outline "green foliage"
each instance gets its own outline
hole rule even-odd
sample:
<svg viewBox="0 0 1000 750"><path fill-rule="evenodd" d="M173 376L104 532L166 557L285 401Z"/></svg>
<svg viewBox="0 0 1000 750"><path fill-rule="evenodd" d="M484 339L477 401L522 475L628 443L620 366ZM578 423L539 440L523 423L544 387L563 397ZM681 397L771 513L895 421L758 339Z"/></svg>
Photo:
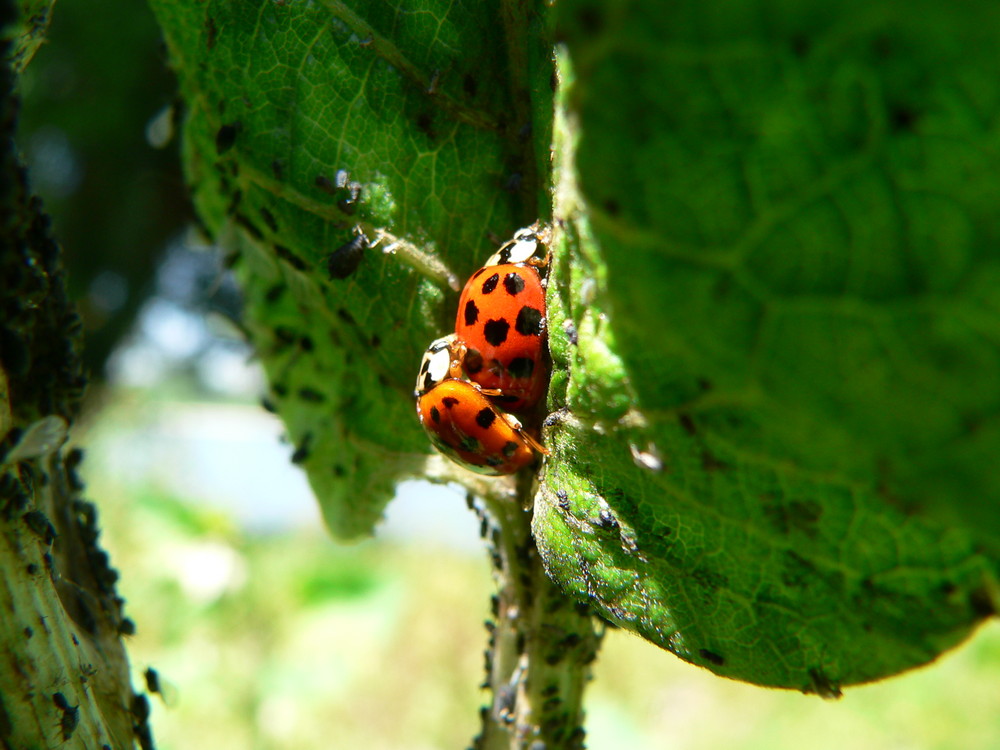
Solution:
<svg viewBox="0 0 1000 750"><path fill-rule="evenodd" d="M8 8L3 8L0 17L0 138L3 150L0 156L0 279L0 387L0 399L11 403L0 408L0 417L12 418L12 424L22 429L39 419L54 414L70 421L78 412L85 382L78 351L80 343L79 321L66 292L60 249L50 232L49 221L38 198L33 195L14 140L19 103L15 93L15 66L26 64L30 56L23 56L35 31L23 18L20 24L6 24ZM22 11L43 12L41 8L29 8L26 4Z"/></svg>
<svg viewBox="0 0 1000 750"><path fill-rule="evenodd" d="M533 527L552 575L575 595L597 601L604 615L688 660L731 678L828 694L923 663L960 640L995 606L1000 486L994 459L1000 452L1000 320L996 299L1000 153L997 149L999 9L988 3L755 3L633 3L627 8L580 1L559 4L560 26L567 45L564 70L564 150L578 144L574 174L568 159L559 172L555 214L573 220L557 253L549 324L554 362L548 460Z"/></svg>
<svg viewBox="0 0 1000 750"><path fill-rule="evenodd" d="M129 0L59 0L42 47L17 82L23 99L17 137L28 165L32 187L43 199L64 250L68 294L77 303L86 333L86 345L82 353L85 368L96 382L102 382L107 358L133 324L138 310L151 290L154 270L166 244L182 232L192 213L177 159L176 140L167 148L151 148L146 133L147 125L160 110L168 123L176 85L164 63L159 30L148 6Z"/></svg>
<svg viewBox="0 0 1000 750"><path fill-rule="evenodd" d="M21 73L27 66L44 40L49 22L51 10L55 0L21 0L16 3L10 1L11 10L17 5L17 21L8 28L0 28L0 33L6 39L12 40L12 48L3 52L8 55L11 65L15 73ZM6 9L3 16L6 23L7 14Z"/></svg>
<svg viewBox="0 0 1000 750"><path fill-rule="evenodd" d="M527 99L513 100L512 89L528 77L529 54L515 66L506 56L505 21L494 4L417 2L403 8L375 2L355 11L344 3L154 2L188 108L184 136L185 163L199 213L212 234L228 232L240 253L235 269L245 283L247 326L265 364L277 404L334 533L347 538L369 533L400 475L418 473L429 448L415 418L410 393L423 348L451 325L455 300L444 273L433 274L411 253L368 249L358 269L345 279L327 278L326 257L352 239L357 224L373 239L379 229L433 250L436 265L447 264L461 277L491 250L490 235L504 237L539 214L534 202L533 143L519 131L528 120ZM550 63L530 73L548 87Z"/></svg>
<svg viewBox="0 0 1000 750"><path fill-rule="evenodd" d="M247 292L247 326L266 365L275 400L334 532L347 538L369 532L399 476L419 471L428 448L412 414L411 380L423 346L451 327L455 299L442 266L463 279L498 238L550 211L539 199L553 181L556 243L549 287L552 378L544 439L551 449L535 509L534 532L551 574L569 593L597 604L602 614L692 662L732 678L826 694L926 662L964 638L995 604L999 479L991 467L1000 445L1000 320L996 304L997 186L997 9L988 3L725 3L560 2L557 7L562 79L553 127L546 25L518 4L248 3L154 1L186 102L185 165L207 231L226 239ZM370 249L347 279L326 278L326 257L353 238L356 226L374 238L380 229L419 245L422 251ZM548 177L549 140L556 142L556 172Z"/></svg>

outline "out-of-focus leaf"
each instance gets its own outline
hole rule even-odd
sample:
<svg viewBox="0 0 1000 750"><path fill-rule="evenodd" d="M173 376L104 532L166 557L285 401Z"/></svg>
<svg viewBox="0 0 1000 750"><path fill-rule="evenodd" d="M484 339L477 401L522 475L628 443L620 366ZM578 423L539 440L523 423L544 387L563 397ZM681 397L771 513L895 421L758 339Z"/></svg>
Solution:
<svg viewBox="0 0 1000 750"><path fill-rule="evenodd" d="M828 694L929 661L964 638L995 606L1000 496L1000 308L999 219L1000 9L993 3L603 3L569 0L558 5L565 63L555 217L566 219L550 285L549 326L554 367L546 441L551 449L533 526L550 573L574 595L594 601L605 616L684 658L731 678Z"/></svg>
<svg viewBox="0 0 1000 750"><path fill-rule="evenodd" d="M167 114L176 86L164 64L162 45L153 14L145 4L126 0L60 0L54 9L46 41L19 81L24 101L17 140L29 166L32 186L43 198L65 252L68 292L79 307L84 327L84 365L95 381L102 381L106 359L132 325L137 311L150 293L155 265L169 239L178 235L190 218L190 206L178 165L176 140L165 148L155 149L147 140L146 127L159 111Z"/></svg>
<svg viewBox="0 0 1000 750"><path fill-rule="evenodd" d="M226 234L239 251L233 261L246 290L246 323L267 370L277 408L296 445L295 459L304 466L333 532L346 538L370 532L400 475L419 470L430 447L415 418L411 392L423 347L452 327L456 298L446 268L462 278L491 251L490 236L504 237L537 217L538 178L530 125L534 97L548 98L551 66L540 45L531 4L409 2L402 4L334 2L278 3L153 0L189 110L184 127L185 165L199 212L212 234ZM327 257L354 239L357 224L374 240L378 229L419 245L426 254L368 248L356 269L341 261L329 279Z"/></svg>
<svg viewBox="0 0 1000 750"><path fill-rule="evenodd" d="M19 0L17 21L7 28L0 29L2 36L12 41L12 47L9 52L11 66L15 73L23 72L45 39L51 13L55 0Z"/></svg>

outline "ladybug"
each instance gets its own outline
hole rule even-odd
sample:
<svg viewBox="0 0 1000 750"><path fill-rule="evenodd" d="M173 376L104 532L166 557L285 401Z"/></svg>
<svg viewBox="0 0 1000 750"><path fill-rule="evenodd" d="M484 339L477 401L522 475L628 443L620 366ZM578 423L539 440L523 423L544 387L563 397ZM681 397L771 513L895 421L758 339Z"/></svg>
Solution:
<svg viewBox="0 0 1000 750"><path fill-rule="evenodd" d="M535 226L518 231L513 238L502 246L468 281L461 295L456 320L456 348L467 376L486 390L500 392L493 400L507 410L522 411L534 405L544 393L548 375L545 354L546 324L545 287L536 267L545 265L546 260L537 256L545 247Z"/></svg>
<svg viewBox="0 0 1000 750"><path fill-rule="evenodd" d="M436 448L446 456L468 469L481 474L497 476L513 473L533 462L535 450L544 453L548 452L523 430L520 421L498 409L489 399L486 392L475 384L451 376L461 370L454 347L455 336L451 335L435 340L426 350L418 375L415 392L418 418Z"/></svg>

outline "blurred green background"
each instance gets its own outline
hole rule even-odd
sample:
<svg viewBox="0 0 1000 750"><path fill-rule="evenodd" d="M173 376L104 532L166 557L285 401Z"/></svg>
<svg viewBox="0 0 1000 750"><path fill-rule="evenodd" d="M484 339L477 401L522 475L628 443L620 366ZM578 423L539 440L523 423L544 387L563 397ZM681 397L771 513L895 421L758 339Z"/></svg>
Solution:
<svg viewBox="0 0 1000 750"><path fill-rule="evenodd" d="M177 165L176 143L153 149L148 128L170 125L173 85L152 16L141 2L62 0L55 7L50 36L21 82L24 107L19 143L65 247L71 286L85 317L93 384L86 416L72 438L87 451L82 473L101 512L105 544L122 575L120 589L138 629L128 644L138 687L148 666L160 673L164 701L154 699L153 725L158 746L167 750L361 747L414 749L466 747L478 729L486 629L492 583L476 520L458 490L415 483L404 485L377 539L349 547L330 542L277 420L259 406L263 378L237 331L239 297L216 250L198 244ZM924 669L875 685L851 689L837 702L750 687L717 678L618 630L608 632L587 699L590 748L871 748L1000 748L1000 624L992 623L962 648Z"/></svg>
<svg viewBox="0 0 1000 750"><path fill-rule="evenodd" d="M205 399L162 386L152 389L118 387L75 439L89 447L84 467L89 489L100 504L107 547L123 574L119 588L139 629L128 645L138 686L148 665L157 669L166 686L166 702L154 699L153 724L159 747L169 750L296 749L342 747L414 749L466 747L477 730L485 628L492 583L474 519L458 490L409 484L394 504L379 539L345 547L328 540L288 457L292 448L279 444L280 426L252 401ZM609 631L588 694L588 746L596 750L674 748L950 749L985 750L1000 746L1000 625L994 623L934 665L882 683L847 690L840 702L757 688L717 678L621 631ZM237 489L248 480L232 467L213 478L206 473L242 454L246 472L261 483L254 492ZM241 495L255 507L237 508Z"/></svg>

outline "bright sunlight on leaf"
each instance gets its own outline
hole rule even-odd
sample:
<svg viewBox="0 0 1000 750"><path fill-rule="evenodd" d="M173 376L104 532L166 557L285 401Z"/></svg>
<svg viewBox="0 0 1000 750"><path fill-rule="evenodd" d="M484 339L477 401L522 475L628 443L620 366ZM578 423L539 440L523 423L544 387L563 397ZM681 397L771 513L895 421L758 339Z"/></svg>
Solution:
<svg viewBox="0 0 1000 750"><path fill-rule="evenodd" d="M546 439L551 448L533 527L551 574L577 596L598 602L602 614L686 659L729 677L834 696L841 685L874 680L926 662L964 638L995 607L998 542L1000 479L990 458L1000 454L1000 317L997 305L1000 169L997 135L1000 15L993 4L899 3L726 3L724 11L695 2L617 6L580 0L558 4L565 53L555 215L570 220L554 271L549 322L555 366Z"/></svg>
<svg viewBox="0 0 1000 750"><path fill-rule="evenodd" d="M508 68L503 20L494 4L421 2L402 10L385 3L367 4L363 13L346 3L170 2L152 2L164 31L189 109L185 130L186 167L200 213L212 234L228 233L241 252L233 259L247 296L246 324L267 370L274 402L296 445L296 459L305 468L333 533L347 538L370 533L400 476L418 473L430 448L415 418L411 392L423 348L452 322L455 300L446 268L463 278L492 250L491 236L504 237L536 217L533 149L527 111L511 101L516 79ZM381 229L421 247L384 254L382 245L353 253L347 248L329 271L327 257L354 240L357 225L370 236ZM543 56L539 74L548 88L551 66Z"/></svg>
<svg viewBox="0 0 1000 750"><path fill-rule="evenodd" d="M457 286L514 228L552 217L555 242L548 292L552 375L544 437L552 454L544 462L532 529L549 573L567 592L661 647L726 677L827 695L928 662L966 637L996 607L1000 476L993 468L1000 446L999 182L997 136L1000 12L992 3L732 2L722 4L565 0L527 12L528 3L153 1L185 96L185 166L206 231L224 241L245 288L247 329L267 370L273 397L334 534L350 538L371 532L399 477L420 472L429 449L413 415L412 380L423 346L452 327ZM557 46L544 36L551 13Z"/></svg>

